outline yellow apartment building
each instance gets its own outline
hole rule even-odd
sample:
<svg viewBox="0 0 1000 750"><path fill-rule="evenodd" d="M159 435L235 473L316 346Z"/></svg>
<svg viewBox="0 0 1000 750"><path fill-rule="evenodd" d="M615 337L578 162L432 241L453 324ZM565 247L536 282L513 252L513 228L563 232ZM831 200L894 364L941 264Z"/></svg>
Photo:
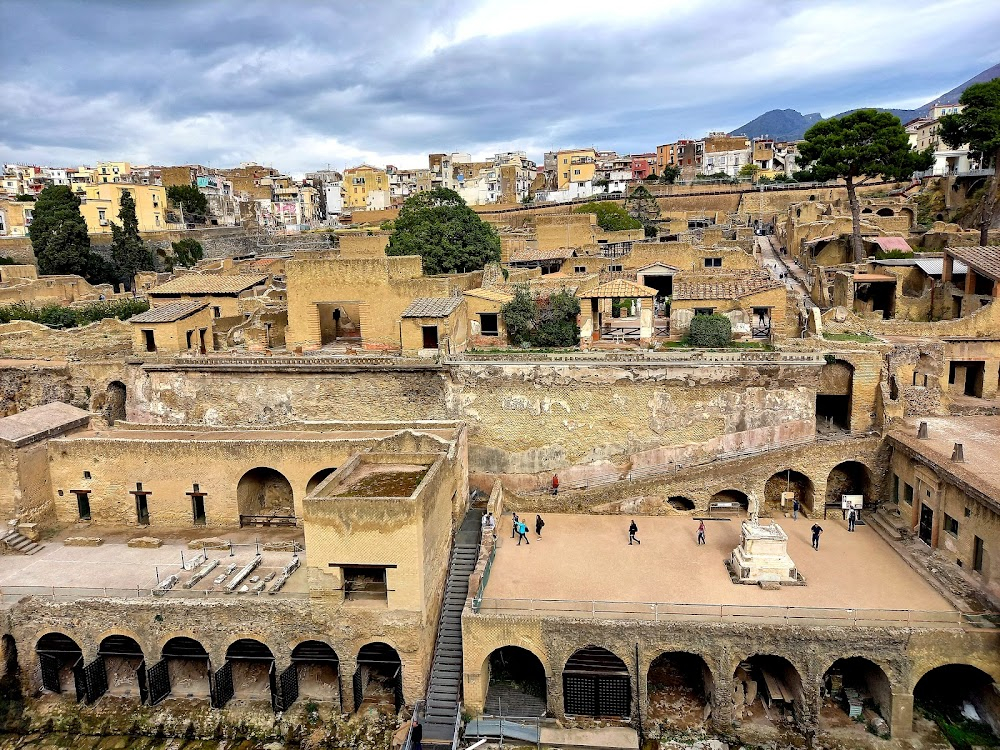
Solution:
<svg viewBox="0 0 1000 750"><path fill-rule="evenodd" d="M130 162L98 162L93 171L93 181L101 184L108 183L116 183L124 180L124 178L131 173Z"/></svg>
<svg viewBox="0 0 1000 750"><path fill-rule="evenodd" d="M567 188L570 183L582 183L594 178L596 167L596 151L592 148L561 151L557 153L557 164L558 186L560 190Z"/></svg>
<svg viewBox="0 0 1000 750"><path fill-rule="evenodd" d="M111 232L111 222L117 222L121 206L121 196L124 191L131 192L136 205L136 213L140 232L162 231L167 228L166 213L166 188L160 186L123 184L115 184L110 182L83 186L80 208L91 234L103 234Z"/></svg>
<svg viewBox="0 0 1000 750"><path fill-rule="evenodd" d="M31 223L35 202L24 202L0 200L0 237L26 237Z"/></svg>
<svg viewBox="0 0 1000 750"><path fill-rule="evenodd" d="M379 192L384 192L386 205L388 205L389 181L387 171L365 164L345 170L343 182L344 198L344 207L351 209L365 209L368 204L369 195Z"/></svg>

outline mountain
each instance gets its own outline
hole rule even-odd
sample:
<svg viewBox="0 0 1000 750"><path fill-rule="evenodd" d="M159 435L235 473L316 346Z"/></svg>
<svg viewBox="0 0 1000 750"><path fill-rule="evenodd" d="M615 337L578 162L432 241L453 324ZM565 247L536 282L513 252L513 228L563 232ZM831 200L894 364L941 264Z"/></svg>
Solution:
<svg viewBox="0 0 1000 750"><path fill-rule="evenodd" d="M804 115L793 109L779 110L775 109L763 114L731 132L730 135L744 135L751 138L764 135L780 140L800 140L811 125L824 118L818 113ZM1000 77L1000 62L940 96L913 110L875 108L893 113L904 123L918 117L926 116L934 104L956 102L968 86ZM849 110L834 116L841 117L857 110Z"/></svg>
<svg viewBox="0 0 1000 750"><path fill-rule="evenodd" d="M796 140L801 139L803 133L813 124L823 119L821 113L813 113L804 115L793 109L775 109L761 115L731 132L730 135L744 135L751 138L766 135L778 140Z"/></svg>

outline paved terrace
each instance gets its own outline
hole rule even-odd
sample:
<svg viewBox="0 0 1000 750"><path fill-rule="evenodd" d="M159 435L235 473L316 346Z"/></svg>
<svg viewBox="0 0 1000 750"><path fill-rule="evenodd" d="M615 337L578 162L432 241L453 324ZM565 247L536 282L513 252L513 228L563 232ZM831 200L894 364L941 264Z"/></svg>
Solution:
<svg viewBox="0 0 1000 750"><path fill-rule="evenodd" d="M783 519L780 524L789 536L788 551L808 585L782 587L776 592L732 583L723 562L740 541L741 519L706 522L708 544L698 547L695 542L697 522L689 517L635 517L641 545L628 546L629 516L543 514L546 524L540 541L529 531L530 546L517 546L511 535L510 516L504 516L498 529L499 544L480 610L485 613L503 611L521 614L533 611L548 615L589 616L616 612L645 619L745 617L869 620L958 623L953 606L913 570L870 527L860 526L851 534L841 517L818 520L824 529L819 552L810 548L811 519ZM533 529L534 511L521 515ZM842 610L879 610L864 614ZM804 608L793 612L768 608Z"/></svg>
<svg viewBox="0 0 1000 750"><path fill-rule="evenodd" d="M32 556L10 555L0 556L0 595L3 601L12 601L27 595L72 599L86 597L149 597L159 581L176 574L180 580L164 598L247 597L255 594L224 594L225 586L258 552L254 534L244 531L223 536L233 542L233 555L227 550L206 550L208 560L219 560L218 567L189 590L181 587L201 566L192 567L192 563L201 559L201 551L189 549L183 538L173 539L154 549L127 547L126 538L107 539L103 545L96 547L68 546L59 541L46 541L43 549ZM263 578L273 571L277 577L293 558L291 551L263 551L262 543L276 541L273 534L261 542L262 563L251 574ZM307 596L304 552L299 552L300 567L274 597ZM222 585L215 585L212 580L225 571L232 562L237 567ZM88 536L102 536L88 528L84 533ZM181 568L182 555L189 570Z"/></svg>

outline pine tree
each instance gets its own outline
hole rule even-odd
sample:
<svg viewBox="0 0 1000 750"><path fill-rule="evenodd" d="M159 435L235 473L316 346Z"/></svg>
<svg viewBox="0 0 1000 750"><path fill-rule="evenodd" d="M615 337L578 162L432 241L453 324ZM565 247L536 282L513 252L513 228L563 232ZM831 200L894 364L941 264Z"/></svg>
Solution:
<svg viewBox="0 0 1000 750"><path fill-rule="evenodd" d="M52 185L45 188L39 195L34 207L32 224L28 230L40 274L76 274L92 279L97 260L90 249L90 241L86 223L80 211L81 200L71 190L69 186Z"/></svg>
<svg viewBox="0 0 1000 750"><path fill-rule="evenodd" d="M121 203L119 214L120 226L112 222L111 260L119 280L131 289L135 273L140 270L155 270L155 256L140 238L134 200L129 190L122 190Z"/></svg>

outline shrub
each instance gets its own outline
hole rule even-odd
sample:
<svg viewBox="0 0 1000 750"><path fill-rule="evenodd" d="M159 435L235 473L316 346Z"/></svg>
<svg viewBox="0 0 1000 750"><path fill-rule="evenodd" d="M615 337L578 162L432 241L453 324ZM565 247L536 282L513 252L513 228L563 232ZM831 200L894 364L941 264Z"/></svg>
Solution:
<svg viewBox="0 0 1000 750"><path fill-rule="evenodd" d="M731 321L726 316L718 314L710 315L695 315L691 322L689 337L690 342L693 346L714 348L727 347L732 339L732 332Z"/></svg>
<svg viewBox="0 0 1000 750"><path fill-rule="evenodd" d="M0 323L7 323L17 320L27 320L55 328L69 328L86 325L108 318L117 318L123 321L150 308L146 300L128 299L102 301L71 307L54 304L45 305L41 307L22 302L0 307Z"/></svg>
<svg viewBox="0 0 1000 750"><path fill-rule="evenodd" d="M598 201L583 204L574 209L573 213L592 213L596 215L598 226L607 231L618 231L642 228L642 222L630 216L623 206L611 201Z"/></svg>
<svg viewBox="0 0 1000 750"><path fill-rule="evenodd" d="M526 287L518 287L512 301L503 306L501 312L510 343L522 347L570 347L578 344L580 332L577 320L580 310L579 300L570 292L563 290L547 298L533 299Z"/></svg>

